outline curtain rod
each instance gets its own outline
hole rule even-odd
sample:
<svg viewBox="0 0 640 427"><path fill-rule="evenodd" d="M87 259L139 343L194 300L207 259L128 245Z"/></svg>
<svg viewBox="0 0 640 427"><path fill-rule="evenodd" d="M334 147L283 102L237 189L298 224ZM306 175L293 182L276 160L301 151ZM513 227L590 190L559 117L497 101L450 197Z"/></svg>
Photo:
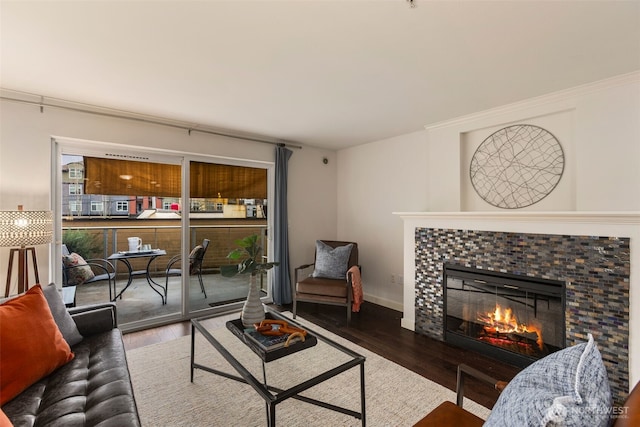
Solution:
<svg viewBox="0 0 640 427"><path fill-rule="evenodd" d="M238 139L255 142L287 147L293 148L302 149L302 146L283 141L276 141L248 136L243 136L216 130L198 129L198 124L191 126L181 124L171 123L162 118L150 116L144 117L138 117L126 114L137 114L125 111L110 109L121 114L90 110L92 109L46 103L45 97L41 97L41 101L32 101L9 97L2 95L0 98L7 101L39 106L41 111L44 112L44 107L55 108L77 112L98 115L106 117L135 121L164 126L186 130L190 136L192 132L196 132ZM107 108L89 104L81 104L66 100L56 99L58 101L74 104L85 105L90 107L107 109ZM32 96L38 96L31 94L26 94Z"/></svg>

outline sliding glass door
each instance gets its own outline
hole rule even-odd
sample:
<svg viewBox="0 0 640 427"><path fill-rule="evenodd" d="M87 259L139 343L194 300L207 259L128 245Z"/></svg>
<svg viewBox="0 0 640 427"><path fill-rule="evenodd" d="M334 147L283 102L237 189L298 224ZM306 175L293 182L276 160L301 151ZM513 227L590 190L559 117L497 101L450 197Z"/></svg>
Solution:
<svg viewBox="0 0 640 427"><path fill-rule="evenodd" d="M234 262L226 257L236 246L235 241L250 235L257 235L263 249L263 257L268 257L268 202L270 165L208 158L191 158L178 154L174 155L158 154L150 150L115 147L111 145L70 140L54 141L55 165L54 211L58 227L54 259L62 259L56 275L64 286L75 289L77 305L112 301L116 303L119 323L124 330L137 329L238 307L247 296L249 282L246 276L227 278L220 276L220 266ZM261 279L265 298L268 293L267 276Z"/></svg>
<svg viewBox="0 0 640 427"><path fill-rule="evenodd" d="M168 288L166 277L167 261L182 254L182 221L178 203L182 197L182 158L129 152L108 146L87 148L87 144L66 143L58 147L59 161L56 209L60 223L60 233L57 240L60 244L62 286L75 288L76 304L81 305L111 301L117 303L118 323L126 327L137 328L182 317L183 293L180 284ZM181 262L174 266L180 272Z"/></svg>
<svg viewBox="0 0 640 427"><path fill-rule="evenodd" d="M263 249L262 256L267 256L268 244L267 226L268 180L268 169L264 168L208 161L189 161L189 223L191 247L197 250L197 245L207 246L201 266L196 265L195 274L190 277L191 284L189 290L189 310L193 312L210 307L220 307L244 301L248 292L249 282L248 277L241 275L231 278L223 277L220 273L220 266L234 262L226 257L236 246L235 241L248 236L257 235ZM263 295L267 295L267 279L262 277ZM194 265L194 260L191 256L190 265Z"/></svg>

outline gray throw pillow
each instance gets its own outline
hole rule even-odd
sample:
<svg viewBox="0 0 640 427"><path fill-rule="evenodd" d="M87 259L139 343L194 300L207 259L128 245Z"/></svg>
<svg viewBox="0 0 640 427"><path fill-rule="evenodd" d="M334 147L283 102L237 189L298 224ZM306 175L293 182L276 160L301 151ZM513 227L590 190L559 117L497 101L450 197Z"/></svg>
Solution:
<svg viewBox="0 0 640 427"><path fill-rule="evenodd" d="M484 426L488 427L503 426L560 426L567 427L588 426L593 427L608 426L611 406L611 394L606 369L592 336L589 333L589 341L553 353L535 362L514 377L500 395Z"/></svg>
<svg viewBox="0 0 640 427"><path fill-rule="evenodd" d="M55 284L53 283L46 286L42 286L43 293L46 299L55 322L70 347L82 341L83 337L79 332L75 322L67 310L63 301L62 297Z"/></svg>
<svg viewBox="0 0 640 427"><path fill-rule="evenodd" d="M342 279L346 280L346 275L348 268L348 263L353 245L351 244L334 248L319 240L316 243L316 257L314 271L312 274L313 277L321 278Z"/></svg>

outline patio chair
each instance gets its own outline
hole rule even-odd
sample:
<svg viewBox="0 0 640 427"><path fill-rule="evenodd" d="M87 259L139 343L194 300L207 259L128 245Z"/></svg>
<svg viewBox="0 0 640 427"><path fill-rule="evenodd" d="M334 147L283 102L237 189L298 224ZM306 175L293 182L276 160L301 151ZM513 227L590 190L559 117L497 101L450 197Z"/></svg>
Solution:
<svg viewBox="0 0 640 427"><path fill-rule="evenodd" d="M197 274L200 286L200 288L206 300L207 296L202 277L202 262L210 242L210 239L204 239L201 245L197 245L189 254L189 275ZM176 255L170 259L167 265L165 275L166 275L165 292L165 302L167 298L169 277L174 276L182 276L182 269L175 267L176 264L180 266L181 255Z"/></svg>
<svg viewBox="0 0 640 427"><path fill-rule="evenodd" d="M63 287L77 286L107 280L109 288L109 300L113 302L115 291L115 286L116 270L114 265L106 259L97 258L89 259L85 259L79 254L70 252L66 244L62 244L62 259Z"/></svg>

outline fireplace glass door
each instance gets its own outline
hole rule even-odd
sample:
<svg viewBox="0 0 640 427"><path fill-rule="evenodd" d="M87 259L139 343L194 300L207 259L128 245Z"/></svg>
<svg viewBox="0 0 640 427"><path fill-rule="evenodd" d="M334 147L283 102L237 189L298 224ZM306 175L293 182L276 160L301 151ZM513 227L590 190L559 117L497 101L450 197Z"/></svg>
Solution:
<svg viewBox="0 0 640 427"><path fill-rule="evenodd" d="M565 338L564 305L564 285L560 282L507 275L479 270L472 270L462 267L446 267L445 272L445 340L489 355L520 366L525 366L534 361L564 347Z"/></svg>

